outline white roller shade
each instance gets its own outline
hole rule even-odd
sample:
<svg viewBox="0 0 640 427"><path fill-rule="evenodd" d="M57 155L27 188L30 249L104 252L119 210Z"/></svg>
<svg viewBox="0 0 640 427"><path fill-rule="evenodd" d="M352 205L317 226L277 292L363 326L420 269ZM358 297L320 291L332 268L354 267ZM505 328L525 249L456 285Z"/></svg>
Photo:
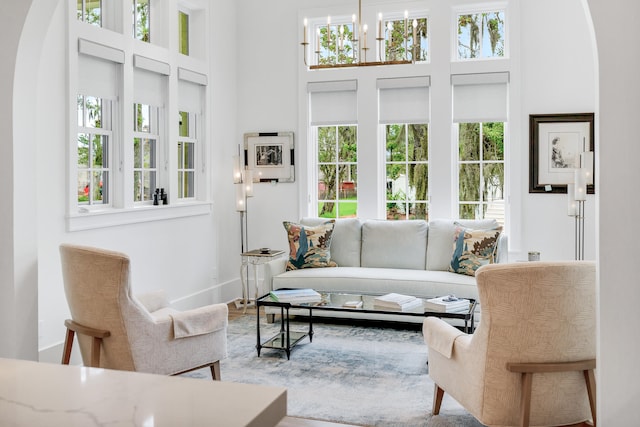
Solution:
<svg viewBox="0 0 640 427"><path fill-rule="evenodd" d="M451 75L451 80L453 91L453 121L459 123L486 122L506 122L508 118L508 92L509 72L496 73Z"/></svg>
<svg viewBox="0 0 640 427"><path fill-rule="evenodd" d="M181 111L185 111L199 114L202 112L205 87L201 85L182 80L178 80L178 109Z"/></svg>
<svg viewBox="0 0 640 427"><path fill-rule="evenodd" d="M166 77L162 75L142 69L136 68L134 71L134 102L159 107L163 107L165 102L166 84Z"/></svg>
<svg viewBox="0 0 640 427"><path fill-rule="evenodd" d="M345 81L319 82L312 82L308 83L308 90L310 97L310 125L315 126L346 124L353 124L357 123L357 83L354 79Z"/></svg>
<svg viewBox="0 0 640 427"><path fill-rule="evenodd" d="M406 123L427 123L429 120L429 96L430 76L423 76L419 77L377 79L377 87L379 90L379 122L383 124Z"/></svg>
<svg viewBox="0 0 640 427"><path fill-rule="evenodd" d="M78 57L78 79L77 81L79 94L109 99L116 99L118 92L118 64L111 61L98 58L98 57L81 54Z"/></svg>
<svg viewBox="0 0 640 427"><path fill-rule="evenodd" d="M183 68L178 67L178 79L183 80L201 85L208 85L208 80L207 75L198 72Z"/></svg>

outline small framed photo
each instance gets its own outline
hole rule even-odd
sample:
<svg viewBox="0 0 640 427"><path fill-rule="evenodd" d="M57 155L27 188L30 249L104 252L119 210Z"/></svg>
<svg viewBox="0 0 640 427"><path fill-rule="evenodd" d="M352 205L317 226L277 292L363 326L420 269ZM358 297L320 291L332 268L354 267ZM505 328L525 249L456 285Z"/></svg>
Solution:
<svg viewBox="0 0 640 427"><path fill-rule="evenodd" d="M253 182L294 182L295 178L294 161L294 136L293 132L273 132L271 133L246 133L244 136L244 143L245 165L248 169L253 171Z"/></svg>
<svg viewBox="0 0 640 427"><path fill-rule="evenodd" d="M573 182L575 169L580 167L580 153L587 151L594 151L594 113L577 113L575 114L552 114L530 115L530 146L529 161L530 165L529 184L529 193L567 193L567 183ZM587 191L590 195L595 193L595 188L593 182L587 186ZM591 176L594 177L595 166L591 165L594 169Z"/></svg>

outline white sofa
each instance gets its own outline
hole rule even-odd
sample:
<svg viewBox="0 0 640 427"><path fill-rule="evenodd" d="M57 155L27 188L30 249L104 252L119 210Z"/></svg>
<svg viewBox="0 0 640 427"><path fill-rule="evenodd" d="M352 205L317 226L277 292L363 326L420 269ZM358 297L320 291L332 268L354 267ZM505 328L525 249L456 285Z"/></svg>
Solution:
<svg viewBox="0 0 640 427"><path fill-rule="evenodd" d="M475 277L447 271L451 261L456 223L470 229L487 229L497 226L496 220L459 220L437 219L428 222L423 220L388 221L384 220L363 220L354 218L336 220L330 247L331 260L337 263L339 267L313 268L285 271L287 258L279 258L264 265L265 283L269 290L285 288L311 288L321 291L340 291L350 293L361 293L383 294L392 292L420 297L431 297L452 294L464 298L478 299ZM362 313L322 311L318 310L313 316L382 318L375 315ZM507 237L503 232L498 241L496 262L507 262ZM319 225L327 220L320 218L303 218L299 223L310 226ZM422 322L421 317L395 316L395 320Z"/></svg>

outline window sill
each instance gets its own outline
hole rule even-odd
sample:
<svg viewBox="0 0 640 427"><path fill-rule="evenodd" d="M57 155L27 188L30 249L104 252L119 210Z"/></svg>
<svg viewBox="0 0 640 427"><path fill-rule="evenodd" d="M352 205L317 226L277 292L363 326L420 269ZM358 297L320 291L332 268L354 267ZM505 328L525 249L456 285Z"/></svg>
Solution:
<svg viewBox="0 0 640 427"><path fill-rule="evenodd" d="M212 208L212 202L189 202L187 203L180 203L164 206L151 206L147 205L143 206L125 209L114 208L110 209L91 211L84 213L76 213L70 214L67 218L67 231L77 231L118 226L122 225L146 222L167 220L177 218L211 214Z"/></svg>

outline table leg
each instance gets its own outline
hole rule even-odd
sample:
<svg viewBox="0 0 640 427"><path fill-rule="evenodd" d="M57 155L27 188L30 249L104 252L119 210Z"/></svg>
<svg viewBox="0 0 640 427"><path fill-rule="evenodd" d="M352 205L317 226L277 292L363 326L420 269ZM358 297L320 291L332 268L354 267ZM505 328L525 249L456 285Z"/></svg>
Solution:
<svg viewBox="0 0 640 427"><path fill-rule="evenodd" d="M257 301L256 302L256 309L257 329L256 327L257 335L257 342L256 346L257 352L258 357L260 357L261 348L260 327L260 313ZM246 309L246 304L245 307Z"/></svg>
<svg viewBox="0 0 640 427"><path fill-rule="evenodd" d="M248 280L245 276L245 267L247 267L247 276L248 274L248 268L247 264L243 261L241 264L240 271L241 282L242 288L242 295L244 308L243 309L243 314L247 314L246 313L249 297L248 298L249 291L248 284Z"/></svg>
<svg viewBox="0 0 640 427"><path fill-rule="evenodd" d="M290 326L289 313L289 309L287 306L286 311L286 349L287 359L290 360L291 345L290 344Z"/></svg>
<svg viewBox="0 0 640 427"><path fill-rule="evenodd" d="M313 331L312 308L309 308L309 337L311 343L312 341L314 332Z"/></svg>
<svg viewBox="0 0 640 427"><path fill-rule="evenodd" d="M258 275L258 269L257 265L254 264L253 266L254 274L255 294L255 299L257 302L257 300L259 296Z"/></svg>

